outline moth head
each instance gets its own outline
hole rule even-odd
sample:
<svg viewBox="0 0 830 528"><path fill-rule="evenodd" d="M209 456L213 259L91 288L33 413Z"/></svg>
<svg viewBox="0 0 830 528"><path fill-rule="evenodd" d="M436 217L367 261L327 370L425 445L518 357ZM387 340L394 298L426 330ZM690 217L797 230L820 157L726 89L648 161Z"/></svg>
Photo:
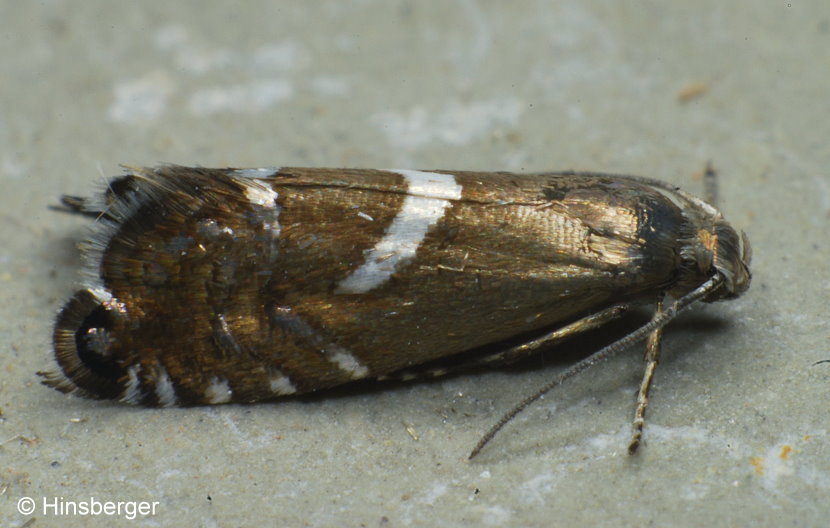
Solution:
<svg viewBox="0 0 830 528"><path fill-rule="evenodd" d="M751 273L749 268L751 260L751 246L746 235L742 230L739 236L731 226L724 221L715 224L715 229L717 240L717 246L714 259L714 266L717 271L724 279L724 292L720 298L731 299L739 296L748 289L751 281Z"/></svg>
<svg viewBox="0 0 830 528"><path fill-rule="evenodd" d="M727 222L718 216L710 228L699 230L697 238L698 242L696 258L700 273L710 276L715 275L721 277L721 286L702 300L706 302L732 299L738 297L748 289L751 281L751 273L749 267L751 259L751 248L745 233L741 232L740 236Z"/></svg>
<svg viewBox="0 0 830 528"><path fill-rule="evenodd" d="M63 392L73 392L87 397L112 399L118 397L123 391L122 381L127 373L114 353L114 331L126 314L123 304L104 292L99 292L87 289L77 291L64 306L57 319L53 335L56 357L61 373L40 373L45 378L44 383Z"/></svg>

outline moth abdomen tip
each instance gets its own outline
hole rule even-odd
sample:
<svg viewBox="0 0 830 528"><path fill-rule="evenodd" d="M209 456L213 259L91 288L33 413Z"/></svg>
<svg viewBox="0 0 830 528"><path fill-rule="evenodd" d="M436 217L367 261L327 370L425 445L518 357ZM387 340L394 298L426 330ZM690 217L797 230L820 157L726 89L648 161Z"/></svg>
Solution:
<svg viewBox="0 0 830 528"><path fill-rule="evenodd" d="M124 391L120 380L125 378L126 372L115 357L111 356L109 334L114 323L114 317L107 302L102 302L101 297L89 289L78 290L65 305L59 314L55 325L53 337L56 360L61 372L43 373L44 383L63 392L78 392L85 396L97 398L115 398Z"/></svg>

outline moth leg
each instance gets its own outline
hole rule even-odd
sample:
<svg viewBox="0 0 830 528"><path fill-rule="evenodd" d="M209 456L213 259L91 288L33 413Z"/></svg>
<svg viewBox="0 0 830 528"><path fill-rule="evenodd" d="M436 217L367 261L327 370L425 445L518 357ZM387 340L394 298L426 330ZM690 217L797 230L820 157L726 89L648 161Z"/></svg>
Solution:
<svg viewBox="0 0 830 528"><path fill-rule="evenodd" d="M662 326L653 331L647 338L644 358L646 362L646 366L637 397L637 407L632 425L632 435L628 447L628 451L629 455L633 455L637 450L641 442L643 428L645 421L645 414L649 401L648 397L650 388L653 380L653 376L656 369L661 348L662 332ZM658 299L656 309L658 314L663 312L663 299Z"/></svg>
<svg viewBox="0 0 830 528"><path fill-rule="evenodd" d="M485 362L501 361L506 362L513 362L528 356L543 348L552 346L573 336L596 328L620 317L632 306L626 303L620 303L595 313L586 316L576 321L533 340L481 358Z"/></svg>
<svg viewBox="0 0 830 528"><path fill-rule="evenodd" d="M646 366L637 397L637 407L632 425L632 433L628 448L629 455L633 455L637 450L641 442L645 419L645 414L649 401L648 396L661 349L662 327L653 331L647 338L645 356ZM707 161L704 171L704 201L716 207L718 199L718 187L717 174L711 162ZM657 312L663 312L663 300L659 299L657 303Z"/></svg>
<svg viewBox="0 0 830 528"><path fill-rule="evenodd" d="M438 377L486 365L510 363L524 358L543 348L550 347L575 335L594 329L622 316L629 309L631 305L621 303L584 317L565 326L540 337L500 351L454 363L449 365L440 367L428 366L395 372L378 378L382 380L399 380L408 381L417 379Z"/></svg>

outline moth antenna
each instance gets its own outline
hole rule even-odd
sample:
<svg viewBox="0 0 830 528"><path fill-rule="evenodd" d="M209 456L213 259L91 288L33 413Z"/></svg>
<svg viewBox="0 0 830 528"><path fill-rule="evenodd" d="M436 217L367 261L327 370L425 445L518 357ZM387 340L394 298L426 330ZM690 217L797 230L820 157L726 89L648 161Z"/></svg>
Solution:
<svg viewBox="0 0 830 528"><path fill-rule="evenodd" d="M707 161L704 172L703 183L704 190L703 195L705 201L712 206L717 207L718 197L718 190L717 173L714 168L711 161Z"/></svg>
<svg viewBox="0 0 830 528"><path fill-rule="evenodd" d="M571 367L557 376L547 384L520 402L498 420L481 438L469 455L468 459L474 458L493 437L509 422L526 408L554 388L570 378L592 366L609 358L620 351L644 339L656 329L664 327L683 310L695 302L707 296L723 284L723 278L719 273L688 294L676 300L665 311L657 311L649 322L625 336L601 349Z"/></svg>

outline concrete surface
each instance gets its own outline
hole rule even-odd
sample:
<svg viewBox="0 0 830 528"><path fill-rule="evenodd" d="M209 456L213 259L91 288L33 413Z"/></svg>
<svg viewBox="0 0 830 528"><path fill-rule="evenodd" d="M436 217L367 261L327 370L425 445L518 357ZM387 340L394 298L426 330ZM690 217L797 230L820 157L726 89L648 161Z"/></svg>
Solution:
<svg viewBox="0 0 830 528"><path fill-rule="evenodd" d="M129 2L54 0L0 3L0 215L0 332L3 342L0 378L0 526L636 526L826 526L830 508L830 452L827 447L830 370L828 336L830 185L830 13L825 2L636 1L420 2L373 0L310 2ZM642 362L634 349L570 382L516 419L474 462L464 458L479 436L505 410L568 365L549 352L538 369L470 374L433 383L386 387L305 401L178 410L144 410L68 397L40 386L34 372L53 366L50 335L54 314L74 288L79 264L75 243L84 236L84 221L48 210L61 193L87 193L124 164L279 165L441 168L529 171L573 168L632 173L662 178L698 193L700 169L708 158L721 170L721 206L731 222L747 231L755 250L753 288L740 300L700 308L669 327L642 450L635 458L624 453ZM155 515L63 516L42 507L57 496L64 501L156 501ZM17 512L23 496L37 501L33 516Z"/></svg>

